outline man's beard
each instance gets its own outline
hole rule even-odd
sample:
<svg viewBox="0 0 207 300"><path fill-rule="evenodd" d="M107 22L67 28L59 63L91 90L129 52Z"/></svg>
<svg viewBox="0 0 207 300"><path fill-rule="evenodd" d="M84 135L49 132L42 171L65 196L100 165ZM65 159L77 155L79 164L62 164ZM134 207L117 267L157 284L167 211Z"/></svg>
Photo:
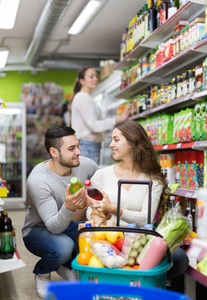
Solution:
<svg viewBox="0 0 207 300"><path fill-rule="evenodd" d="M69 162L64 159L63 158L60 152L59 160L59 164L62 166L70 168L77 167L81 164L80 163L79 161L78 164L74 165L72 162L72 160L70 161Z"/></svg>

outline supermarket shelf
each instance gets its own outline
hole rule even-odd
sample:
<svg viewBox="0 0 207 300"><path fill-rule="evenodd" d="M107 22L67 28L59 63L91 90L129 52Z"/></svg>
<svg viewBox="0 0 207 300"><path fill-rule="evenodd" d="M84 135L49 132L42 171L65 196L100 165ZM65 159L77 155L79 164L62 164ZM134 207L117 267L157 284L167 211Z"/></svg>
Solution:
<svg viewBox="0 0 207 300"><path fill-rule="evenodd" d="M188 107L196 103L200 98L204 97L204 95L199 97L198 94L202 93L200 92L198 93L192 93L174 100L158 106L151 109L149 109L143 112L130 117L131 120L136 119L146 118L147 117L154 114L154 113L163 111L168 112L182 109L183 108ZM207 96L207 90L203 91ZM196 94L196 98L194 100L194 94Z"/></svg>
<svg viewBox="0 0 207 300"><path fill-rule="evenodd" d="M5 260L4 259L0 259L0 273L4 273L5 272L14 270L20 268L25 267L26 265L21 259L19 254L17 250L15 250L15 254L14 252L13 258Z"/></svg>
<svg viewBox="0 0 207 300"><path fill-rule="evenodd" d="M202 140L204 141L195 141L180 143L169 144L163 145L154 145L155 152L156 151L170 150L185 149L191 149L198 150L202 151L207 149L207 140Z"/></svg>
<svg viewBox="0 0 207 300"><path fill-rule="evenodd" d="M193 141L191 142L180 143L174 144L158 145L154 145L155 152L156 151L170 150L185 149L191 149L194 145L197 142Z"/></svg>
<svg viewBox="0 0 207 300"><path fill-rule="evenodd" d="M114 96L117 98L129 98L133 96L137 93L143 90L151 84L159 84L166 83L179 73L183 71L188 68L192 68L196 65L200 63L200 60L206 56L206 53L200 52L197 50L201 47L207 46L207 37L200 42L189 48L181 52L155 69L150 71L132 84L127 86L127 87L119 92Z"/></svg>
<svg viewBox="0 0 207 300"><path fill-rule="evenodd" d="M197 199L198 192L199 191L186 189L178 188L171 194L178 196L190 198L195 199Z"/></svg>
<svg viewBox="0 0 207 300"><path fill-rule="evenodd" d="M189 266L187 272L187 274L200 283L206 287L207 287L207 276L206 276L202 273L196 269L192 268L194 267Z"/></svg>
<svg viewBox="0 0 207 300"><path fill-rule="evenodd" d="M122 70L130 65L140 57L145 54L149 48L154 49L158 45L165 41L168 38L173 35L174 31L174 27L179 20L188 20L190 21L203 14L204 12L206 1L190 1L184 5L170 18L163 24L158 28L154 31L147 37L127 55L123 60L119 62L115 65L114 69L118 70Z"/></svg>

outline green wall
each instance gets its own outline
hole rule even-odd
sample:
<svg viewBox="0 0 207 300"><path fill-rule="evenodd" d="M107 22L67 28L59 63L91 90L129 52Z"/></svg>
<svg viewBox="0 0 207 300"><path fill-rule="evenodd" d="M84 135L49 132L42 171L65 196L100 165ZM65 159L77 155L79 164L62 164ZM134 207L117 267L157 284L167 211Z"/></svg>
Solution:
<svg viewBox="0 0 207 300"><path fill-rule="evenodd" d="M6 77L0 78L0 97L6 102L22 102L19 98L21 91L21 87L23 83L33 82L38 83L43 83L47 81L51 82L55 82L57 85L61 86L64 90L64 95L73 93L73 86L77 76L78 71L58 70L50 70L48 71L38 71L36 75L32 75L29 71L21 71L23 72L15 71L6 71ZM63 101L65 99L65 95L64 97Z"/></svg>

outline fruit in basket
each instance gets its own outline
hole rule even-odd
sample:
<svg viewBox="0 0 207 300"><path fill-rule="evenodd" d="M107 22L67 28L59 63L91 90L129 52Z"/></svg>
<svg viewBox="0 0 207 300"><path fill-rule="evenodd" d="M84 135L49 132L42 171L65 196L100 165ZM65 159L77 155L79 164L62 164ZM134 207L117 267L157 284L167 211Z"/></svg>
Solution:
<svg viewBox="0 0 207 300"><path fill-rule="evenodd" d="M78 254L77 258L77 262L82 265L88 265L89 262L91 258L91 255L87 252L82 252Z"/></svg>
<svg viewBox="0 0 207 300"><path fill-rule="evenodd" d="M125 239L119 239L113 244L121 253L122 249L123 245L124 245Z"/></svg>
<svg viewBox="0 0 207 300"><path fill-rule="evenodd" d="M89 264L88 262L88 266L97 267L105 267L103 263L94 255L90 258Z"/></svg>
<svg viewBox="0 0 207 300"><path fill-rule="evenodd" d="M106 232L104 231L98 231L94 232L95 234L95 238L93 239L102 240L106 240Z"/></svg>
<svg viewBox="0 0 207 300"><path fill-rule="evenodd" d="M106 233L106 237L107 241L108 241L112 244L116 243L118 239L123 239L123 232L115 232L109 231L107 232Z"/></svg>

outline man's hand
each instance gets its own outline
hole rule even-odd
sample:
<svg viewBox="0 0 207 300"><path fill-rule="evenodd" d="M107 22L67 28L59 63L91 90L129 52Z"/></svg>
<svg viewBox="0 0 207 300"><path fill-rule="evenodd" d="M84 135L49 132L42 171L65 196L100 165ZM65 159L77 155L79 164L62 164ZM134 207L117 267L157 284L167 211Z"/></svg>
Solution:
<svg viewBox="0 0 207 300"><path fill-rule="evenodd" d="M69 188L69 184L66 190L65 197L65 202L64 204L67 210L73 211L79 208L79 207L84 206L86 199L86 192L85 188L82 188L75 193L76 194L71 194Z"/></svg>

